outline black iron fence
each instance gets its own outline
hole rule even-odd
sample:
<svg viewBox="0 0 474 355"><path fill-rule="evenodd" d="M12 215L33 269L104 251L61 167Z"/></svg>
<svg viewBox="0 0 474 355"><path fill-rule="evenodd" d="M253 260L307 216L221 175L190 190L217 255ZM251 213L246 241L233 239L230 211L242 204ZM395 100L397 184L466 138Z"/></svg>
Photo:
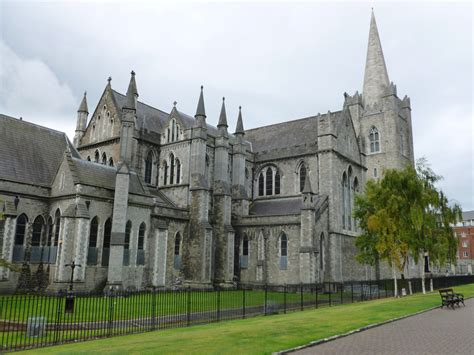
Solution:
<svg viewBox="0 0 474 355"><path fill-rule="evenodd" d="M169 328L184 327L226 320L312 309L394 296L394 287L393 280L291 285L239 285L233 288L219 289L198 289L184 288L172 290L162 289L139 291L112 291L99 294L77 292L71 293L15 295L0 295L0 352L41 347L56 344ZM429 292L431 281L435 289L470 283L474 283L474 275L433 278L425 280L426 288ZM421 292L421 279L411 279L398 281L399 290L405 289L406 294L410 294L410 284L412 293Z"/></svg>

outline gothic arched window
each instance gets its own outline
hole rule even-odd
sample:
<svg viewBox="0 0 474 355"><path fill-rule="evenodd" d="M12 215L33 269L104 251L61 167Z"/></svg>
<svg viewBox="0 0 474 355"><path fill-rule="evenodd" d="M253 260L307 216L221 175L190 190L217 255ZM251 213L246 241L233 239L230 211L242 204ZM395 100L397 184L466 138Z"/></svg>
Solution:
<svg viewBox="0 0 474 355"><path fill-rule="evenodd" d="M168 165L166 161L164 161L163 166L163 172L164 170L163 178L164 182L163 180L163 185L167 185L168 183Z"/></svg>
<svg viewBox="0 0 474 355"><path fill-rule="evenodd" d="M280 238L280 268L281 270L285 270L287 269L287 265L288 259L287 261L288 255L288 238L287 236L283 231Z"/></svg>
<svg viewBox="0 0 474 355"><path fill-rule="evenodd" d="M98 150L95 151L95 156L94 161L95 163L99 163L100 158L100 154Z"/></svg>
<svg viewBox="0 0 474 355"><path fill-rule="evenodd" d="M145 161L145 170L144 177L145 183L150 184L151 184L152 179L153 165L153 152L150 150L147 155Z"/></svg>
<svg viewBox="0 0 474 355"><path fill-rule="evenodd" d="M108 218L105 223L104 226L104 235L103 239L102 256L102 266L106 266L107 267L109 263L110 249L111 232L112 228L112 223L111 218Z"/></svg>
<svg viewBox="0 0 474 355"><path fill-rule="evenodd" d="M41 250L42 234L44 222L43 216L37 216L33 223L32 230L32 234L30 254L30 262L38 262L42 259Z"/></svg>
<svg viewBox="0 0 474 355"><path fill-rule="evenodd" d="M140 224L138 237L137 250L137 265L144 265L145 263L144 245L146 226L144 222Z"/></svg>
<svg viewBox="0 0 474 355"><path fill-rule="evenodd" d="M175 270L179 270L181 267L181 236L179 232L178 232L175 237L174 250L174 268Z"/></svg>
<svg viewBox="0 0 474 355"><path fill-rule="evenodd" d="M102 163L103 165L107 165L107 157L105 151L102 155Z"/></svg>
<svg viewBox="0 0 474 355"><path fill-rule="evenodd" d="M61 222L61 214L59 208L58 208L55 213L55 223L54 242L54 246L57 247L59 243L59 239Z"/></svg>
<svg viewBox="0 0 474 355"><path fill-rule="evenodd" d="M356 176L354 179L353 186L353 190L352 194L353 198L353 202L355 200L355 196L359 191L358 180ZM358 229L357 221L354 217L353 220L354 230L357 231Z"/></svg>
<svg viewBox="0 0 474 355"><path fill-rule="evenodd" d="M346 196L347 180L347 176L345 171L341 182L341 206L342 224L342 228L345 229L346 227Z"/></svg>
<svg viewBox="0 0 474 355"><path fill-rule="evenodd" d="M307 173L306 168L304 163L302 164L301 165L299 171L299 182L300 192L302 192L304 188Z"/></svg>
<svg viewBox="0 0 474 355"><path fill-rule="evenodd" d="M278 170L276 170L275 175L275 181L274 192L276 195L280 194L280 174Z"/></svg>
<svg viewBox="0 0 474 355"><path fill-rule="evenodd" d="M176 159L176 183L179 184L180 182L181 168L181 164L179 159Z"/></svg>
<svg viewBox="0 0 474 355"><path fill-rule="evenodd" d="M375 126L373 126L370 131L369 133L370 151L372 153L381 151L380 150L380 137L379 132Z"/></svg>
<svg viewBox="0 0 474 355"><path fill-rule="evenodd" d="M46 247L44 251L43 257L43 261L47 263L55 263L56 257L56 250L53 246L53 220L50 216L48 219L47 226L47 234Z"/></svg>
<svg viewBox="0 0 474 355"><path fill-rule="evenodd" d="M267 196L273 194L273 172L271 168L269 168L271 167L267 168L265 176L266 179L265 192Z"/></svg>
<svg viewBox="0 0 474 355"><path fill-rule="evenodd" d="M14 244L13 257L13 262L22 262L24 259L24 243L26 231L28 220L27 216L25 214L21 214L17 219L15 234Z"/></svg>
<svg viewBox="0 0 474 355"><path fill-rule="evenodd" d="M247 235L244 235L242 242L242 253L240 261L240 267L243 268L248 268L248 264L249 248L249 240Z"/></svg>
<svg viewBox="0 0 474 355"><path fill-rule="evenodd" d="M174 155L172 152L169 157L170 163L170 180L169 178L170 184L174 184L174 178L175 170L174 172L175 166L175 160Z"/></svg>
<svg viewBox="0 0 474 355"><path fill-rule="evenodd" d="M97 248L98 231L99 221L97 216L92 219L90 225L89 244L88 248L87 263L89 265L96 265L97 263L97 255L98 257Z"/></svg>
<svg viewBox="0 0 474 355"><path fill-rule="evenodd" d="M258 185L258 196L263 196L264 194L264 177L263 173L261 173L259 174Z"/></svg>
<svg viewBox="0 0 474 355"><path fill-rule="evenodd" d="M114 166L114 162L112 157L110 157L109 160L109 164L108 165L112 167Z"/></svg>
<svg viewBox="0 0 474 355"><path fill-rule="evenodd" d="M349 167L348 172L348 176L346 190L346 197L347 195L346 204L346 214L348 230L352 230L352 205L353 201L352 190L353 189L352 182L353 184L352 177L352 169L353 168Z"/></svg>
<svg viewBox="0 0 474 355"><path fill-rule="evenodd" d="M128 221L126 225L125 231L124 246L123 265L127 266L129 265L130 247L130 239L132 226L132 222L130 221Z"/></svg>

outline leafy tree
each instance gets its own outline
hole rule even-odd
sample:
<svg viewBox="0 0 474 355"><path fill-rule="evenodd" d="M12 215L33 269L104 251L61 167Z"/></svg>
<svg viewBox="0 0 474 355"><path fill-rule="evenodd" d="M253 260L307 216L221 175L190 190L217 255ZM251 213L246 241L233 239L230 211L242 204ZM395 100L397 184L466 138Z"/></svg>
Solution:
<svg viewBox="0 0 474 355"><path fill-rule="evenodd" d="M429 263L443 263L447 261L455 262L457 241L450 226L460 217L461 210L458 205L450 206L443 192L437 189L435 185L440 179L429 167L424 159L417 161L417 169L409 166L402 170L390 169L384 172L383 178L378 181L371 180L367 183L364 194L357 196L355 201L354 216L358 221L362 232L355 242L359 250L357 258L361 263L373 265L379 260L384 260L392 267L396 294L397 294L396 269L403 273L410 256L417 262L424 259L425 252L429 255ZM424 269L422 273L424 292Z"/></svg>

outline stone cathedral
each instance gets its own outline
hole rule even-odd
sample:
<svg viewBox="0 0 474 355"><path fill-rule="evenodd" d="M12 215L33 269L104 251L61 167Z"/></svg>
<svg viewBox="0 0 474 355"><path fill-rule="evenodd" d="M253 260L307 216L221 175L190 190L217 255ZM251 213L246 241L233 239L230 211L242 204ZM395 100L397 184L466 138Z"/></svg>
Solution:
<svg viewBox="0 0 474 355"><path fill-rule="evenodd" d="M205 111L205 91L201 88L194 117L179 111L176 103L169 113L139 101L137 80L133 71L125 95L113 89L110 77L95 109L90 113L85 94L77 112L77 123L73 143L64 133L0 114L0 196L3 218L0 224L0 248L3 258L19 265L21 272L0 268L0 291L15 291L23 273L42 275L48 290L65 289L71 277L70 262L78 263L73 275L76 289L99 290L109 286L124 288L169 287L177 284L204 287L233 285L236 281L244 283L290 284L369 279L392 276L387 267L369 268L357 263L354 241L359 231L351 212L355 194L362 191L367 180L380 178L385 168L400 168L414 162L410 98L398 98L396 86L389 80L375 19L372 13L362 93L344 94L341 110L257 128L245 130L245 114L239 109L236 128L230 131L224 99L220 113Z"/></svg>

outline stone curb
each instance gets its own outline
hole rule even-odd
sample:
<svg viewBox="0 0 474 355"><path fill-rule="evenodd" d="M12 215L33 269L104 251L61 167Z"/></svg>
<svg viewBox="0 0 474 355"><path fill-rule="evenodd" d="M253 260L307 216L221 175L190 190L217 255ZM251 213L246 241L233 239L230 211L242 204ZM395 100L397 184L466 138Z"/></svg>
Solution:
<svg viewBox="0 0 474 355"><path fill-rule="evenodd" d="M272 353L272 355L280 355L292 353L292 352L312 347L354 334L390 323L407 318L428 312L442 307L440 306L436 306L431 308L427 309L411 314L391 319L381 322L372 324L344 333L336 335L326 338L313 341L307 344L277 352ZM465 301L469 299L474 298L474 296L465 298Z"/></svg>

